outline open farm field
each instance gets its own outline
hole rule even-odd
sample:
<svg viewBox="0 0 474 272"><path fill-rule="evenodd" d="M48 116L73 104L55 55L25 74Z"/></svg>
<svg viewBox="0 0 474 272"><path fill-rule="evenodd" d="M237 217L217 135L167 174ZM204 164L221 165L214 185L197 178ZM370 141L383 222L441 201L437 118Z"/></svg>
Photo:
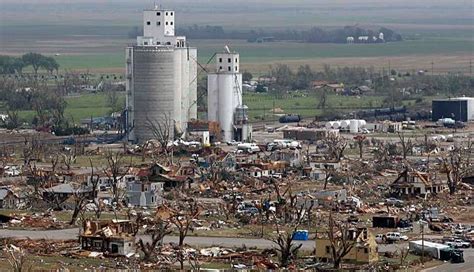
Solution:
<svg viewBox="0 0 474 272"><path fill-rule="evenodd" d="M85 95L71 97L66 97L67 106L65 112L65 117L70 121L74 123L79 124L81 120L93 117L98 117L105 116L110 114L112 110L108 105L106 96L103 94L89 94ZM19 114L20 118L26 121L31 122L35 114L33 111L20 111ZM125 96L124 94L120 96L123 105L125 105ZM4 107L0 102L0 113L4 112Z"/></svg>
<svg viewBox="0 0 474 272"><path fill-rule="evenodd" d="M429 70L433 61L436 73L457 72L468 73L474 47L472 12L472 4L462 0L448 1L414 1L402 0L388 5L384 2L361 0L350 2L339 0L334 1L324 0L317 1L303 0L294 1L246 0L237 2L228 0L212 1L169 0L159 2L164 7L171 7L177 11L177 28L195 25L223 26L226 31L275 30L304 30L315 26L329 29L349 25L377 29L382 26L390 28L402 34L406 41L395 43L363 45L329 44L313 44L290 42L255 44L240 40L189 40L190 45L198 48L200 64L206 63L213 54L227 44L241 53L243 68L257 74L268 70L268 66L277 63L286 63L292 66L307 64L318 70L325 64L336 66L372 66L378 69L391 67L402 70ZM124 48L134 41L126 35L135 26L140 26L142 9L150 7L150 1L141 0L132 2L123 0L94 3L93 8L89 1L80 0L62 5L62 0L23 0L19 1L3 0L0 4L0 54L17 55L32 51L55 56L63 69L87 70L103 73L124 73Z"/></svg>
<svg viewBox="0 0 474 272"><path fill-rule="evenodd" d="M327 95L327 106L325 110L317 109L319 98L315 93L310 94L293 92L292 94L288 94L277 96L266 93L244 93L243 101L249 108L249 115L252 122L263 120L274 120L278 119L278 114L298 114L303 116L312 118L316 116L321 115L323 111L330 112L346 112L362 108L375 107L382 107L384 97L376 95L360 97L354 96ZM99 117L109 115L111 110L107 103L107 98L105 94L100 93L96 94L85 94L80 96L70 97L66 97L67 105L65 112L65 117L73 123L79 124L81 120L93 117ZM19 114L22 119L26 121L31 121L34 115L34 111L21 111ZM410 106L415 105L415 100L405 100L403 105ZM121 104L125 104L125 95L120 94ZM426 97L423 101L430 101L433 97ZM4 108L0 103L0 114Z"/></svg>
<svg viewBox="0 0 474 272"><path fill-rule="evenodd" d="M206 64L214 53L223 50L224 45L228 45L234 50L240 52L242 60L242 68L258 75L269 70L269 66L278 63L286 63L293 67L308 63L314 70L321 70L324 64L328 64L332 66L356 66L373 67L377 69L388 69L389 65L393 68L406 71L421 70L431 70L431 63L433 62L436 73L459 72L466 73L470 71L470 62L474 46L474 41L467 39L451 39L433 38L382 44L314 44L291 42L251 43L241 40L190 40L188 44L198 48L199 63ZM60 64L62 69L85 70L101 73L123 73L125 60L124 53L126 45L132 42L131 40L115 38L103 39L95 39L91 37L74 37L68 40L56 40L53 45L46 41L39 41L32 45L28 45L23 42L18 45L10 41L1 41L0 54L7 54L16 55L31 51L52 55L56 54L55 58Z"/></svg>

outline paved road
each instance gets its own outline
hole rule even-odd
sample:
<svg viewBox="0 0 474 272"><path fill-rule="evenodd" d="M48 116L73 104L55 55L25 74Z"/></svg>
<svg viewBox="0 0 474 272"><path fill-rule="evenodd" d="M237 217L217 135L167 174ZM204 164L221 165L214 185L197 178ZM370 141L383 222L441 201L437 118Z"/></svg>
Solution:
<svg viewBox="0 0 474 272"><path fill-rule="evenodd" d="M263 239L234 238L216 237L207 237L187 236L185 242L190 245L205 247L203 246L213 246L232 247L241 246L245 244L247 247L268 248L273 246L273 242ZM41 231L21 230L16 230L0 229L0 237L22 238L39 239L61 240L70 239L76 239L79 232L79 228L75 228L71 229ZM302 249L312 250L314 247L314 241L299 241L298 243L303 244ZM178 236L167 236L164 240L165 243L174 242L178 242Z"/></svg>
<svg viewBox="0 0 474 272"><path fill-rule="evenodd" d="M216 237L206 237L188 236L185 241L187 244L202 247L212 246L231 247L236 247L244 245L247 247L255 247L260 249L273 247L274 245L272 242L264 239L238 238ZM39 239L61 240L72 239L76 239L79 232L79 228L75 228L71 229L40 231L16 230L0 229L0 237L22 238ZM379 245L379 252L394 251L399 250L399 247L406 247L407 243L403 244ZM302 244L302 249L307 250L314 250L315 242L313 239L308 241L294 241L298 244ZM165 243L173 242L178 243L178 236L167 236L164 240ZM139 237L146 238L146 237L140 236Z"/></svg>
<svg viewBox="0 0 474 272"><path fill-rule="evenodd" d="M447 262L441 265L436 267L423 270L421 271L424 272L444 272L448 271L465 272L470 272L474 271L474 248L473 248L463 250L464 252L464 258L465 262L464 263L454 264Z"/></svg>

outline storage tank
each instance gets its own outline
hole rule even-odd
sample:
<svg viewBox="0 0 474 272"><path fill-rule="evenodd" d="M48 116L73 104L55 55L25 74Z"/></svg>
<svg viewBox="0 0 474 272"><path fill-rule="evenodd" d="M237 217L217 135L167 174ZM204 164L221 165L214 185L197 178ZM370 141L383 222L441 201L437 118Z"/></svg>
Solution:
<svg viewBox="0 0 474 272"><path fill-rule="evenodd" d="M358 133L359 131L359 124L358 120L350 120L350 133Z"/></svg>
<svg viewBox="0 0 474 272"><path fill-rule="evenodd" d="M142 142L155 137L149 127L149 121L164 123L166 119L174 120L176 117L181 118L180 113L180 109L175 109L175 59L174 50L170 49L153 47L134 47L133 50L133 98L134 102L133 109L133 114L134 118L133 123L135 137L138 141ZM172 139L174 136L174 128L172 120L168 128Z"/></svg>
<svg viewBox="0 0 474 272"><path fill-rule="evenodd" d="M367 124L365 120L358 120L359 126L359 128L364 128Z"/></svg>
<svg viewBox="0 0 474 272"><path fill-rule="evenodd" d="M341 122L341 129L346 130L348 130L350 125L350 120L344 120L342 121Z"/></svg>
<svg viewBox="0 0 474 272"><path fill-rule="evenodd" d="M328 129L332 129L334 124L334 122L332 121L330 121L326 123L325 127Z"/></svg>
<svg viewBox="0 0 474 272"><path fill-rule="evenodd" d="M339 129L341 126L341 122L339 121L334 121L333 128L335 129Z"/></svg>
<svg viewBox="0 0 474 272"><path fill-rule="evenodd" d="M285 115L280 117L279 120L280 123L285 123L300 122L301 120L301 119L300 115Z"/></svg>

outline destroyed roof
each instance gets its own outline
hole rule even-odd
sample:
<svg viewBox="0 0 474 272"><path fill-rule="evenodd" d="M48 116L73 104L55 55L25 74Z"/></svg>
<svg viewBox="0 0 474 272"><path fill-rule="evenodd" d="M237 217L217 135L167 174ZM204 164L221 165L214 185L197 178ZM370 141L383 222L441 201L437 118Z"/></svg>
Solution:
<svg viewBox="0 0 474 272"><path fill-rule="evenodd" d="M87 220L83 222L82 236L86 236L90 237L97 236L110 238L113 237L120 237L129 236L133 234L133 228L131 220L99 220L95 221Z"/></svg>
<svg viewBox="0 0 474 272"><path fill-rule="evenodd" d="M65 183L67 184L60 184L52 187L48 189L49 192L58 193L63 193L67 194L80 193L90 192L93 190L89 187L87 187L81 186L77 188L75 188L69 183Z"/></svg>
<svg viewBox="0 0 474 272"><path fill-rule="evenodd" d="M156 166L162 169L167 172L171 172L172 170L172 169L159 163L153 163L150 168L154 166Z"/></svg>
<svg viewBox="0 0 474 272"><path fill-rule="evenodd" d="M1 189L0 190L0 200L2 200L7 196L10 191L9 189L3 188Z"/></svg>
<svg viewBox="0 0 474 272"><path fill-rule="evenodd" d="M416 177L423 183L428 186L432 184L429 174L424 172L416 171L408 171L408 169L407 169L400 173L396 180L391 184L393 185L410 184L416 182L413 180L408 179L409 176Z"/></svg>

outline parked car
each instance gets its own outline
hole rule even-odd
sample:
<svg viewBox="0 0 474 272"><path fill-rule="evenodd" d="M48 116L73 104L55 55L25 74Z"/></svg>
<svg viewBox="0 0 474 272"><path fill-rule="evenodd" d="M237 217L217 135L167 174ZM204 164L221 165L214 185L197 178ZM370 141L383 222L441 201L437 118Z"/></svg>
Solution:
<svg viewBox="0 0 474 272"><path fill-rule="evenodd" d="M386 239L384 234L377 234L375 237L375 241L379 244L383 243L387 240Z"/></svg>
<svg viewBox="0 0 474 272"><path fill-rule="evenodd" d="M387 205L399 206L403 206L404 205L404 201L396 198L390 197L392 198L387 198L385 202L386 202Z"/></svg>
<svg viewBox="0 0 474 272"><path fill-rule="evenodd" d="M385 234L387 241L392 241L390 242L397 241L406 241L408 240L408 236L402 234L398 232L389 232Z"/></svg>
<svg viewBox="0 0 474 272"><path fill-rule="evenodd" d="M468 242L465 242L465 241L458 239L454 239L456 240L450 241L445 242L445 244L451 246L449 247L458 248L468 248L472 245Z"/></svg>

